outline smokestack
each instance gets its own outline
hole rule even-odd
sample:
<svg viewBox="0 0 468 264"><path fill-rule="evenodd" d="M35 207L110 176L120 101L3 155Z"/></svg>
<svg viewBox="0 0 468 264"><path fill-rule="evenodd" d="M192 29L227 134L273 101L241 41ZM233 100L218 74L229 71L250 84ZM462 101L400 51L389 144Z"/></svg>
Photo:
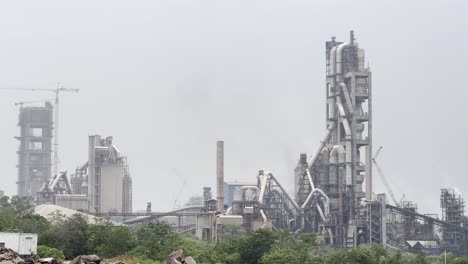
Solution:
<svg viewBox="0 0 468 264"><path fill-rule="evenodd" d="M224 210L224 142L222 141L217 141L217 207L219 212L223 212Z"/></svg>

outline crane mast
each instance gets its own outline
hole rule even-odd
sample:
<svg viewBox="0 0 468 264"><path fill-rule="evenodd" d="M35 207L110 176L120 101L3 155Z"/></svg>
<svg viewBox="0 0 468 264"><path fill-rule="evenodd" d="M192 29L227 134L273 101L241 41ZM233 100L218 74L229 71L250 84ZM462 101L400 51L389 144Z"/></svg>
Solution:
<svg viewBox="0 0 468 264"><path fill-rule="evenodd" d="M399 203L394 194L383 172L377 162L376 159L380 153L381 149L382 151L382 146L379 147L379 148L372 159L372 161L383 183L386 188L389 195L392 200L397 207L399 207Z"/></svg>

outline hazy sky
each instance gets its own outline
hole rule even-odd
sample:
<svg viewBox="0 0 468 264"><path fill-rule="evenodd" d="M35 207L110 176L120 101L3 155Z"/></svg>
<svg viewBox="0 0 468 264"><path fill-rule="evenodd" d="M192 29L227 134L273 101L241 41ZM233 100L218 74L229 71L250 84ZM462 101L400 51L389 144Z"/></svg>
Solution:
<svg viewBox="0 0 468 264"><path fill-rule="evenodd" d="M14 1L0 2L0 87L55 88L57 81L70 88L80 88L79 94L63 93L60 116L60 169L72 171L87 160L87 136L91 134L112 135L116 144L128 158L133 179L134 209L144 209L147 201L153 202L153 210L170 210L178 194L178 202L183 203L189 196L201 194L203 186L215 186L215 166L216 140L225 140L225 180L254 180L258 169L272 170L287 188L292 190L294 168L301 152L311 153L316 147L325 129L325 56L324 42L336 35L338 41L348 41L349 30L355 30L358 43L365 51L373 73L374 113L374 147L384 146L379 161L385 173L395 185L393 190L399 198L404 192L407 198L416 201L424 213L439 212L439 188L456 186L468 197L468 181L466 173L468 142L465 138L468 120L466 71L468 67L468 52L466 48L468 21L466 1L309 1L251 1L192 0L186 1L90 1ZM19 131L17 126L18 110L12 103L53 97L47 93L0 91L0 111L2 120L0 132L1 188L11 195L16 193L18 142L13 138ZM374 174L375 192L384 191L379 178Z"/></svg>

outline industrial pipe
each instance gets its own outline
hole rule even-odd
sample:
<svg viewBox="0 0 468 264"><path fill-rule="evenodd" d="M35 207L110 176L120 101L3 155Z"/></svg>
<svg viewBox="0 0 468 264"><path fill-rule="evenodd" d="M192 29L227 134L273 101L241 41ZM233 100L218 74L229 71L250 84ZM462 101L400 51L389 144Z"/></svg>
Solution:
<svg viewBox="0 0 468 264"><path fill-rule="evenodd" d="M260 211L260 214L262 218L264 223L263 224L260 228L265 228L267 223L267 218L262 208Z"/></svg>
<svg viewBox="0 0 468 264"><path fill-rule="evenodd" d="M330 163L334 163L335 164L340 163L339 158L341 156L345 153L345 150L343 146L341 145L334 145L330 153Z"/></svg>
<svg viewBox="0 0 468 264"><path fill-rule="evenodd" d="M336 72L336 54L337 46L335 46L331 49L330 54L330 75L334 75Z"/></svg>
<svg viewBox="0 0 468 264"><path fill-rule="evenodd" d="M329 213L329 198L321 189L315 188L310 172L307 168L306 171L310 185L311 185L311 190L312 190L309 194L304 203L301 207L303 209L305 209L308 204L313 196L315 192L317 192L321 194L325 199L324 205L325 207L325 213L328 217ZM319 213L322 213L323 216L323 214L322 209L317 205L318 210L319 208ZM326 221L325 217L324 216L322 219L325 223Z"/></svg>
<svg viewBox="0 0 468 264"><path fill-rule="evenodd" d="M120 150L118 148L116 145L112 145L111 147L113 150L116 156L116 158L120 158L121 154Z"/></svg>
<svg viewBox="0 0 468 264"><path fill-rule="evenodd" d="M345 118L344 114L345 114L341 101L341 97L337 95L337 102L339 111L341 116L341 120L345 129L346 138L347 140L345 144L346 144L346 184L348 185L352 185L352 170L351 166L352 160L352 153L351 140L352 136L351 131L348 120Z"/></svg>
<svg viewBox="0 0 468 264"><path fill-rule="evenodd" d="M333 234L331 228L327 228L328 234L329 232L330 240L330 244L333 245L334 243Z"/></svg>
<svg viewBox="0 0 468 264"><path fill-rule="evenodd" d="M272 179L273 179L278 186L281 190L286 196L293 206L300 212L301 210L299 206L291 197L286 191L276 178L274 176L271 172L268 172L267 175Z"/></svg>
<svg viewBox="0 0 468 264"><path fill-rule="evenodd" d="M69 182L68 181L67 175L67 171L65 171L60 173L60 177L59 175L55 175L53 179L49 184L49 188L53 191L54 188L58 183L63 176L63 178L64 180L66 185L67 193L71 193L71 187Z"/></svg>
<svg viewBox="0 0 468 264"><path fill-rule="evenodd" d="M315 184L314 186L313 180L311 176L310 171L309 169L306 169L306 173L308 177L309 182L311 186L311 190L314 190L315 188Z"/></svg>
<svg viewBox="0 0 468 264"><path fill-rule="evenodd" d="M342 104L341 97L339 96L337 96L336 101L340 115L340 119L343 124L343 126L345 130L345 134L347 139L351 139L351 128L348 120L346 116L346 113Z"/></svg>
<svg viewBox="0 0 468 264"><path fill-rule="evenodd" d="M316 160L319 156L323 148L330 137L332 132L335 128L335 124L334 122L330 122L326 131L319 145L316 150L313 154L309 163L311 167L315 162Z"/></svg>
<svg viewBox="0 0 468 264"><path fill-rule="evenodd" d="M256 195L258 195L258 198L259 204L263 204L263 199L266 189L266 187L268 179L267 175L263 175L263 177L261 177L261 187L259 193L258 190L259 190L257 186L244 186L240 188L244 190L249 189L251 188L249 187L254 187L257 191ZM263 228L266 226L267 222L267 218L262 208L260 211L260 214L263 220L263 225L260 227ZM243 188L246 187L248 188Z"/></svg>
<svg viewBox="0 0 468 264"><path fill-rule="evenodd" d="M48 187L52 189L53 189L58 182L58 181L60 177L58 175L54 175L52 179L49 182Z"/></svg>
<svg viewBox="0 0 468 264"><path fill-rule="evenodd" d="M264 177L262 177L260 192L258 198L259 203L262 204L263 204L263 198L266 190L266 186L268 179L267 175L264 175Z"/></svg>
<svg viewBox="0 0 468 264"><path fill-rule="evenodd" d="M336 51L336 74L342 75L342 58L343 48L344 48L350 45L349 43L344 43L339 45Z"/></svg>
<svg viewBox="0 0 468 264"><path fill-rule="evenodd" d="M353 114L354 112L354 110L351 98L348 91L346 84L342 82L340 82L340 86L342 89L348 109L349 114Z"/></svg>
<svg viewBox="0 0 468 264"><path fill-rule="evenodd" d="M351 166L352 160L352 152L351 141L349 140L345 142L346 146L346 184L348 185L352 185L352 170Z"/></svg>
<svg viewBox="0 0 468 264"><path fill-rule="evenodd" d="M311 192L302 206L303 209L305 209L305 208L308 204L315 192L317 192L321 194L321 195L324 199L325 215L329 216L329 198L321 189L315 188L317 189L312 190L312 192Z"/></svg>
<svg viewBox="0 0 468 264"><path fill-rule="evenodd" d="M321 207L317 204L316 206L318 211L321 218L324 223L326 222L326 218Z"/></svg>

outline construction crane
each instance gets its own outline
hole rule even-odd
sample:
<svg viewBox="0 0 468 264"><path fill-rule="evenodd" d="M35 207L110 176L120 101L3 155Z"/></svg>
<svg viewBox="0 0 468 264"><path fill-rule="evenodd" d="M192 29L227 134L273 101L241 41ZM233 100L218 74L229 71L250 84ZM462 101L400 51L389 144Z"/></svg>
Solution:
<svg viewBox="0 0 468 264"><path fill-rule="evenodd" d="M385 186L390 197L396 206L399 207L400 203L397 200L388 182L376 160L382 149L382 146L379 147L379 148L372 159L372 161L376 169L377 170L382 181Z"/></svg>
<svg viewBox="0 0 468 264"><path fill-rule="evenodd" d="M178 171L177 169L173 168L173 172L179 179L181 183L178 188L179 191L177 193L174 200L173 209L177 209L181 207L180 202L180 197L185 188L187 184L187 182L186 177L182 176L181 175Z"/></svg>
<svg viewBox="0 0 468 264"><path fill-rule="evenodd" d="M62 92L77 92L80 90L78 89L74 89L66 88L60 85L60 82L55 89L47 89L25 88L0 88L0 90L19 90L23 91L44 92L53 92L55 95L55 106L54 118L55 124L54 147L54 175L58 175L58 166L59 162L58 147L59 143L58 139L59 131L59 94ZM22 106L21 102L17 104L19 104ZM25 103L27 102L23 102L23 104Z"/></svg>
<svg viewBox="0 0 468 264"><path fill-rule="evenodd" d="M19 105L21 109L22 107L23 109L23 105L28 104L43 102L48 102L49 100L49 102L53 100L54 99L43 99L43 100L27 101L15 102L14 105L17 106Z"/></svg>

